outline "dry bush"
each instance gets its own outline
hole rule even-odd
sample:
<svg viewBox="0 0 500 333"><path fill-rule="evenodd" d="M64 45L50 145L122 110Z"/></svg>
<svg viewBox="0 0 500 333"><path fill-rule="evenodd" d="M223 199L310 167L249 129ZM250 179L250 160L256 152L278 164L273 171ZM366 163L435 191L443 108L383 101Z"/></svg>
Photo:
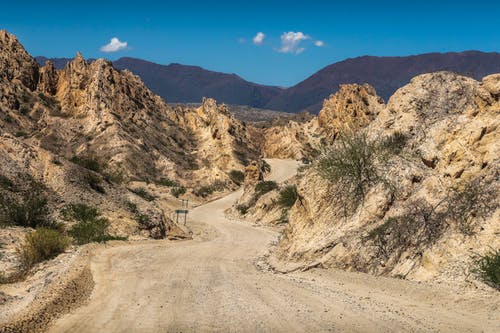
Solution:
<svg viewBox="0 0 500 333"><path fill-rule="evenodd" d="M45 228L40 228L33 232L26 235L24 242L18 249L21 261L21 266L22 270L29 270L33 265L42 261L50 259L65 251L65 249L70 245L70 239L59 231Z"/></svg>
<svg viewBox="0 0 500 333"><path fill-rule="evenodd" d="M388 180L384 177L384 173L389 165L390 159L402 150L406 141L399 135L381 140L369 140L366 133L362 132L355 133L344 133L339 136L335 143L319 160L316 166L318 173L333 185L334 201L344 208L344 212L346 215L356 209L363 201L370 188L377 184L382 183L388 187L392 186Z"/></svg>
<svg viewBox="0 0 500 333"><path fill-rule="evenodd" d="M408 204L404 214L388 218L379 226L371 230L365 240L372 241L377 249L377 255L382 256L386 259L395 256L397 260L407 250L412 249L419 253L436 243L442 236L449 226L445 218L445 211L443 211L441 202L434 206L430 204L424 199L418 199Z"/></svg>
<svg viewBox="0 0 500 333"><path fill-rule="evenodd" d="M455 223L461 233L468 236L472 235L476 232L479 222L492 214L498 207L498 192L493 185L486 183L483 179L477 178L468 181L461 185L450 189L447 200L447 209L446 216L450 223Z"/></svg>

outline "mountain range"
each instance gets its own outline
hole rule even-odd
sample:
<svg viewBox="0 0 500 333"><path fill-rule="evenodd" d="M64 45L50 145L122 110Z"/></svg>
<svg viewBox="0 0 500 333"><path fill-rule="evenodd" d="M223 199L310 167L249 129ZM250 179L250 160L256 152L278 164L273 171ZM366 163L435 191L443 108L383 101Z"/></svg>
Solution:
<svg viewBox="0 0 500 333"><path fill-rule="evenodd" d="M227 104L246 105L254 107L295 113L306 110L316 114L320 110L324 99L339 90L339 85L349 83L368 83L376 89L378 95L387 100L396 90L409 82L412 77L424 73L445 70L462 74L478 80L489 74L500 72L500 53L495 52L465 51L465 52L433 53L399 57L386 57L364 56L337 62L325 67L298 84L289 88L261 85L247 81L237 75L210 71L197 66L190 66L179 64L163 65L135 58L120 58L112 63L118 69L127 69L140 77L150 89L170 103L199 103L203 97L210 97ZM61 69L72 59L66 58L48 58L40 56L35 58L41 66L48 60L53 61L56 68Z"/></svg>

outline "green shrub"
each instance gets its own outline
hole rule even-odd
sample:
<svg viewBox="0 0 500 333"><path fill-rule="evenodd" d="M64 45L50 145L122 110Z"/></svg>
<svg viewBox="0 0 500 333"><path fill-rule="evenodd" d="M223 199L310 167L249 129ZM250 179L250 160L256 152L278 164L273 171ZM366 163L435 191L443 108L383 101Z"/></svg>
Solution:
<svg viewBox="0 0 500 333"><path fill-rule="evenodd" d="M67 219L79 221L88 222L92 221L98 218L100 214L97 208L81 203L74 203L66 205L61 211L61 214Z"/></svg>
<svg viewBox="0 0 500 333"><path fill-rule="evenodd" d="M476 267L474 270L479 276L484 281L488 284L495 288L500 290L500 249L490 252L478 258L475 263Z"/></svg>
<svg viewBox="0 0 500 333"><path fill-rule="evenodd" d="M56 226L49 218L49 212L48 201L43 191L43 186L38 183L33 182L27 190L22 193L20 197L9 195L6 193L0 196L0 224L5 225L15 225L25 227L37 228L38 227L47 227L51 228Z"/></svg>
<svg viewBox="0 0 500 333"><path fill-rule="evenodd" d="M177 187L180 185L177 182L172 180L168 178L162 178L155 183L158 185L169 187Z"/></svg>
<svg viewBox="0 0 500 333"><path fill-rule="evenodd" d="M173 196L177 198L182 195L186 193L186 188L182 186L178 186L180 187L175 187L171 189L171 193Z"/></svg>
<svg viewBox="0 0 500 333"><path fill-rule="evenodd" d="M130 211L135 214L139 213L138 212L138 208L136 203L130 201L126 201L125 204Z"/></svg>
<svg viewBox="0 0 500 333"><path fill-rule="evenodd" d="M241 185L244 181L244 179L245 177L243 172L238 170L232 170L229 172L229 176L232 181L237 185Z"/></svg>
<svg viewBox="0 0 500 333"><path fill-rule="evenodd" d="M136 220L139 224L140 229L141 228L145 228L147 229L151 224L151 219L149 215L143 214L140 214L136 215Z"/></svg>
<svg viewBox="0 0 500 333"><path fill-rule="evenodd" d="M388 148L389 147L378 141L368 140L366 133L359 133L344 134L340 135L335 144L319 161L316 168L319 174L324 178L331 182L336 188L332 191L335 200L344 207L346 213L356 209L363 200L366 194L371 187L378 183L389 184L382 174L386 169L388 161L393 151Z"/></svg>
<svg viewBox="0 0 500 333"><path fill-rule="evenodd" d="M95 157L81 157L75 156L70 159L70 161L87 169L91 170L95 172L100 173L104 168Z"/></svg>
<svg viewBox="0 0 500 333"><path fill-rule="evenodd" d="M255 186L255 193L257 197L259 197L269 192L278 188L278 184L274 181L264 181L257 183Z"/></svg>
<svg viewBox="0 0 500 333"><path fill-rule="evenodd" d="M242 205L237 205L236 208L239 212L242 215L246 215L249 209L250 208L246 205L240 204Z"/></svg>
<svg viewBox="0 0 500 333"><path fill-rule="evenodd" d="M295 185L288 185L280 191L280 194L278 202L280 206L288 208L293 206L294 205L296 201L298 196L297 191L297 189Z"/></svg>
<svg viewBox="0 0 500 333"><path fill-rule="evenodd" d="M201 197L206 197L214 193L214 192L221 191L225 189L227 185L225 182L218 180L213 183L209 185L205 186L203 186L194 191L194 194Z"/></svg>
<svg viewBox="0 0 500 333"><path fill-rule="evenodd" d="M53 258L64 251L69 246L70 242L69 238L63 235L60 231L45 228L41 228L25 236L24 243L17 249L20 256L22 268L26 270L31 268L35 264L39 262Z"/></svg>
<svg viewBox="0 0 500 333"><path fill-rule="evenodd" d="M135 194L147 201L152 201L156 198L148 192L144 188L140 187L136 188L129 188L129 192L130 191Z"/></svg>
<svg viewBox="0 0 500 333"><path fill-rule="evenodd" d="M111 240L123 240L127 238L122 237L112 236L107 233L107 229L109 226L109 221L105 218L101 217L97 208L80 203L76 204L71 204L62 209L62 215L66 218L77 221L70 229L69 233L78 245L80 245L92 242L103 242Z"/></svg>

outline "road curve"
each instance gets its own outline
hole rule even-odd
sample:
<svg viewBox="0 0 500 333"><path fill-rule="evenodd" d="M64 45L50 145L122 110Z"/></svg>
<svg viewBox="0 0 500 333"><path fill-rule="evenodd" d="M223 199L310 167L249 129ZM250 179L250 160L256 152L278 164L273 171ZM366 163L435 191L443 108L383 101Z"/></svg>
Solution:
<svg viewBox="0 0 500 333"><path fill-rule="evenodd" d="M181 242L153 241L134 245L108 248L96 254L90 264L96 285L88 304L61 318L52 326L50 332L437 332L500 332L498 314L500 302L498 297L466 297L449 289L426 286L406 281L332 270L323 270L286 274L275 274L258 270L254 264L256 258L265 253L270 243L277 238L276 232L225 219L224 212L242 192L238 191L224 198L193 209L188 221L195 234L194 240ZM296 164L290 161L270 160L273 171L272 178L280 181L293 176Z"/></svg>

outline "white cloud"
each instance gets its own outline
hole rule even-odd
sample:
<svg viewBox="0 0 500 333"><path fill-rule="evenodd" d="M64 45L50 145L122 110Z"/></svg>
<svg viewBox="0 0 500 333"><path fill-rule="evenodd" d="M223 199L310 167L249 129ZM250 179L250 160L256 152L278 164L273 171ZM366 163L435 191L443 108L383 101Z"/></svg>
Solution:
<svg viewBox="0 0 500 333"><path fill-rule="evenodd" d="M253 43L256 45L262 45L263 41L264 41L265 35L263 32L258 32L253 39Z"/></svg>
<svg viewBox="0 0 500 333"><path fill-rule="evenodd" d="M324 42L320 40L318 40L314 42L314 45L318 47L322 47L324 46Z"/></svg>
<svg viewBox="0 0 500 333"><path fill-rule="evenodd" d="M128 44L127 42L121 42L117 37L113 37L108 44L104 45L99 49L103 52L109 53L110 52L116 52L127 48Z"/></svg>
<svg viewBox="0 0 500 333"><path fill-rule="evenodd" d="M309 36L301 32L294 32L290 31L282 34L281 37L281 46L278 50L278 52L285 53L292 53L299 54L306 49L300 46L301 41L310 39Z"/></svg>

